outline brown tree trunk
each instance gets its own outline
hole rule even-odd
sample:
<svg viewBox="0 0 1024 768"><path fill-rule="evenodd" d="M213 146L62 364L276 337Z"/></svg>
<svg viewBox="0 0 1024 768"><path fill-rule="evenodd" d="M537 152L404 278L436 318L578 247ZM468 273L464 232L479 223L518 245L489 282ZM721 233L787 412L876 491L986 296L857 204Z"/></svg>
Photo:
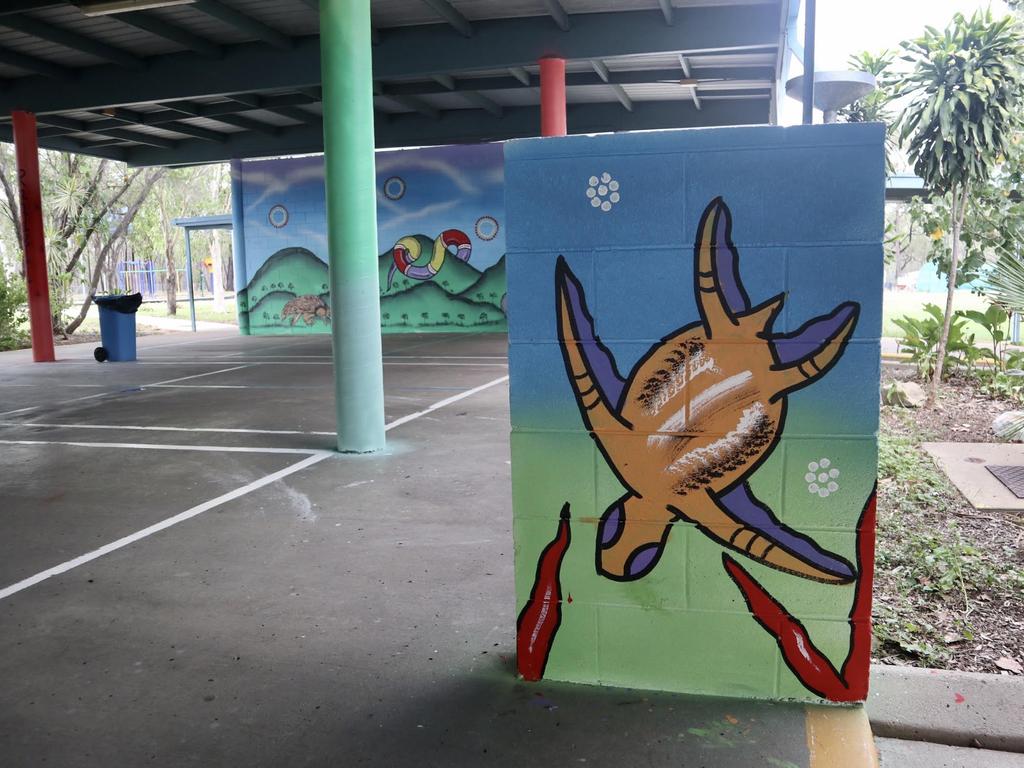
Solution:
<svg viewBox="0 0 1024 768"><path fill-rule="evenodd" d="M943 325L936 353L936 360L928 400L929 407L936 407L944 368L952 317L961 244L960 238L967 202L967 187L952 190L951 197L952 240L951 247L951 258L947 284L947 293Z"/></svg>
<svg viewBox="0 0 1024 768"><path fill-rule="evenodd" d="M173 240L165 240L166 274L166 300L168 312L171 316L176 316L177 310L177 278L173 244Z"/></svg>

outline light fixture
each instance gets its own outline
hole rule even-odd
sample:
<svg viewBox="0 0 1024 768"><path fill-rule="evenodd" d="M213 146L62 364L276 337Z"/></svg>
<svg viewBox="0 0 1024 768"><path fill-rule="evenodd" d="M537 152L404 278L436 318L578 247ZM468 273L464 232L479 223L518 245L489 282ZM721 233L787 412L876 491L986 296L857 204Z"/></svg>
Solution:
<svg viewBox="0 0 1024 768"><path fill-rule="evenodd" d="M99 16L191 4L196 0L80 0L75 3L81 12L87 16Z"/></svg>

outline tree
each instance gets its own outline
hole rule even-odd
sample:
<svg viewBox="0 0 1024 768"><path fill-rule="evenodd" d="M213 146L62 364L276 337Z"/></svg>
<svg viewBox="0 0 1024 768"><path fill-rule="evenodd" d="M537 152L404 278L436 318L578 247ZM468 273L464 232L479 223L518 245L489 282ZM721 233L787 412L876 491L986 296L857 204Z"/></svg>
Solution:
<svg viewBox="0 0 1024 768"><path fill-rule="evenodd" d="M140 208L156 182L160 180L168 171L164 168L148 169L139 188L136 192L134 200L120 218L116 227L97 256L89 286L89 290L77 316L67 326L67 333L73 333L86 317L103 268L110 252L114 245L125 236Z"/></svg>
<svg viewBox="0 0 1024 768"><path fill-rule="evenodd" d="M1012 16L995 21L989 11L978 11L969 19L958 13L944 32L928 27L922 37L901 43L906 53L902 58L913 66L898 94L910 100L900 118L900 137L918 174L936 195L949 196L951 239L946 304L929 399L935 405L944 365L962 244L961 232L975 186L988 180L999 157L1009 153L1013 134L1021 125L1019 105L1024 59L1024 44Z"/></svg>
<svg viewBox="0 0 1024 768"><path fill-rule="evenodd" d="M886 125L886 172L892 174L894 167L892 159L898 148L894 132L895 116L889 108L896 93L897 81L890 70L897 54L888 50L884 50L876 54L866 51L850 56L847 63L851 70L869 73L875 77L877 87L864 97L839 110L837 114L838 119L845 122L858 123L880 122Z"/></svg>

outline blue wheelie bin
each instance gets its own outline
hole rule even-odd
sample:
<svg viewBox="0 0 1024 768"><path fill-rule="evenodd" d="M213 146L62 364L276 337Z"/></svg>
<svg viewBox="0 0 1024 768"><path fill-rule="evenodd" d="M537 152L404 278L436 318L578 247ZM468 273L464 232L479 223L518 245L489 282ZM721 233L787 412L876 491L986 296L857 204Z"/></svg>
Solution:
<svg viewBox="0 0 1024 768"><path fill-rule="evenodd" d="M94 350L94 357L99 362L111 361L119 362L136 360L136 313L142 302L141 292L132 294L99 296L93 298L98 307L102 345Z"/></svg>

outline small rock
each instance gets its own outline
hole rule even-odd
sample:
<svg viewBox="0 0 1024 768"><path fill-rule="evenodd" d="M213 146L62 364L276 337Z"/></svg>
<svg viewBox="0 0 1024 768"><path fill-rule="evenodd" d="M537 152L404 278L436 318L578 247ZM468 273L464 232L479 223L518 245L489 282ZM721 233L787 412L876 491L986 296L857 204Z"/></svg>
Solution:
<svg viewBox="0 0 1024 768"><path fill-rule="evenodd" d="M992 424L992 429L995 435L1002 439L1013 440L1019 442L1024 440L1024 431L1021 430L1024 425L1024 411L1006 411L996 416Z"/></svg>
<svg viewBox="0 0 1024 768"><path fill-rule="evenodd" d="M927 395L924 389L918 384L914 382L906 382L896 381L883 392L883 400L887 405L904 407L917 408L923 406L927 400Z"/></svg>
<svg viewBox="0 0 1024 768"><path fill-rule="evenodd" d="M1024 674L1024 665L1012 658L1007 657L1003 657L998 659L994 662L997 667L1004 670L1009 671L1015 674Z"/></svg>

